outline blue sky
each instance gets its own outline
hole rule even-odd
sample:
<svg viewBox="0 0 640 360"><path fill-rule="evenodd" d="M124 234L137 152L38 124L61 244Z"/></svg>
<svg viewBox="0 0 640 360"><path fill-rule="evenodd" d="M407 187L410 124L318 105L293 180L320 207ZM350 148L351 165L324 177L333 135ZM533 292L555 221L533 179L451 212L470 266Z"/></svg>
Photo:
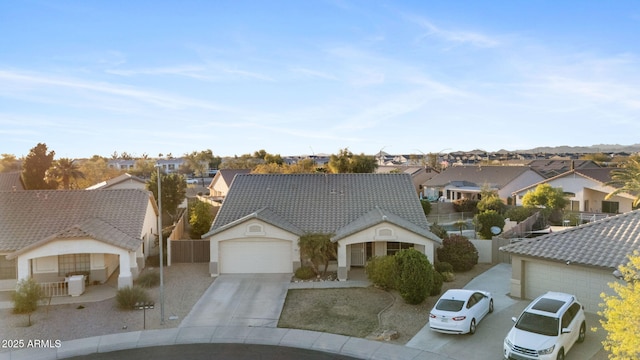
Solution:
<svg viewBox="0 0 640 360"><path fill-rule="evenodd" d="M278 1L29 1L0 1L0 152L22 156L41 141L59 157L77 158L126 152L135 155L181 154L208 149L221 156L239 155L263 149L270 153L285 155L336 153L344 147L355 153L423 153L458 150L516 150L544 146L614 144L640 144L640 4L636 1Z"/></svg>

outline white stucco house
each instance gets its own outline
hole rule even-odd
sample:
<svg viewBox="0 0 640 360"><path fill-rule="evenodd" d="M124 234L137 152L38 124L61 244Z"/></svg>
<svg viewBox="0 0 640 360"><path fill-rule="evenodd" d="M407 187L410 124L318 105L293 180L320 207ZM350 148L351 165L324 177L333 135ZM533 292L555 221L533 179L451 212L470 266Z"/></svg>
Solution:
<svg viewBox="0 0 640 360"><path fill-rule="evenodd" d="M616 188L607 184L611 179L611 171L616 168L588 168L586 169L575 169L517 190L513 194L516 205L522 205L522 199L529 191L535 191L536 187L541 184L548 184L555 188L561 188L570 202L568 210L579 212L596 213L615 214L628 212L632 210L632 204L635 198L633 195L624 193L615 196L609 199L604 199L608 194L616 190Z"/></svg>
<svg viewBox="0 0 640 360"><path fill-rule="evenodd" d="M114 178L98 183L86 188L88 190L120 189L135 189L146 190L146 181L136 176L132 175L128 173L124 173Z"/></svg>
<svg viewBox="0 0 640 360"><path fill-rule="evenodd" d="M515 191L544 180L544 176L527 166L495 166L473 165L463 165L461 166L453 166L448 168L422 184L423 191L427 197L435 197L447 202L465 199L480 200L480 195L483 189L494 190L506 204Z"/></svg>
<svg viewBox="0 0 640 360"><path fill-rule="evenodd" d="M602 302L599 294L604 293L612 294L609 283L617 281L613 273L619 266L628 262L628 257L636 250L640 251L640 209L608 218L538 237L524 240L499 248L511 255L512 270L510 295L518 298L533 299L548 291L560 291L576 295L588 311L593 312L600 310L598 304Z"/></svg>
<svg viewBox="0 0 640 360"><path fill-rule="evenodd" d="M337 253L338 279L347 280L351 267L364 266L367 259L373 256L392 254L402 249L413 248L425 254L433 264L436 249L442 240L431 232L409 174L237 174L235 179L209 232L202 236L211 240L210 253L210 272L212 276L230 273L291 273L301 266L300 250L298 241L301 236L313 233L330 235L331 241L337 243Z"/></svg>
<svg viewBox="0 0 640 360"><path fill-rule="evenodd" d="M118 189L114 190L39 190L0 192L0 270L0 290L14 290L18 280L31 277L40 282L63 282L67 276L80 274L88 276L88 281L103 283L119 269L118 288L130 286L143 268L151 247L157 234L157 220L158 210L154 199L150 192L136 189Z"/></svg>

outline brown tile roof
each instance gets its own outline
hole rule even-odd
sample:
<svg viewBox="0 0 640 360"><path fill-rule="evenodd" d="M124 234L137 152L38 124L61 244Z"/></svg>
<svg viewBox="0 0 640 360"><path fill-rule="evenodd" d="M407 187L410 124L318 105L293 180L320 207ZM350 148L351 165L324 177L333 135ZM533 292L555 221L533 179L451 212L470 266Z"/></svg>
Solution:
<svg viewBox="0 0 640 360"><path fill-rule="evenodd" d="M369 226L382 220L390 222L439 242L438 238L429 231L429 226L416 193L409 174L245 174L236 176L225 200L211 227L211 231L202 237L210 236L229 227L229 224L235 223L253 216L263 218L275 225L296 233L319 233L340 235L344 236L364 226Z"/></svg>
<svg viewBox="0 0 640 360"><path fill-rule="evenodd" d="M475 184L479 187L485 184L501 189L521 175L528 171L534 171L527 166L487 166L466 165L462 166L453 166L438 174L423 184L428 187L445 186L450 183L457 181L464 181Z"/></svg>
<svg viewBox="0 0 640 360"><path fill-rule="evenodd" d="M133 239L139 240L144 230L143 225L150 199L149 191L133 189L87 191L83 190L57 190L0 192L0 252L14 252L36 243L63 237L73 238L82 233L91 234L93 238L119 246L131 248Z"/></svg>
<svg viewBox="0 0 640 360"><path fill-rule="evenodd" d="M501 247L500 250L513 254L572 264L614 269L628 261L627 256L635 250L640 250L640 209L631 212L607 218L559 232L521 241L516 243Z"/></svg>
<svg viewBox="0 0 640 360"><path fill-rule="evenodd" d="M20 171L15 171L17 172L0 173L0 191L4 191L25 190L21 180Z"/></svg>

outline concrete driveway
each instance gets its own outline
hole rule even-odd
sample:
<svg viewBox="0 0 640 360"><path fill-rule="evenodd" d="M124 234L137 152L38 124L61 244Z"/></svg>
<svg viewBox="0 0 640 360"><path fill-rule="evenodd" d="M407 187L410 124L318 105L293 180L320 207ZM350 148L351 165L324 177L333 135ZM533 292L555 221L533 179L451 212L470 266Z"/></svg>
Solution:
<svg viewBox="0 0 640 360"><path fill-rule="evenodd" d="M179 327L208 326L231 326L276 327L283 307L292 274L238 274L236 275L220 275L207 290L181 323Z"/></svg>
<svg viewBox="0 0 640 360"><path fill-rule="evenodd" d="M483 319L474 335L453 335L443 334L431 331L428 324L409 341L406 346L447 356L452 359L466 360L470 359L479 360L493 360L502 358L503 344L504 338L513 325L511 318L519 316L522 310L529 304L530 300L520 300L509 297L511 268L510 264L498 264L469 282L465 288L470 289L477 289L490 291L494 299L494 312ZM566 360L607 359L606 354L602 348L601 342L605 336L605 332L601 328L596 332L587 331L587 340L582 344L576 344L566 356ZM587 329L600 326L597 315L587 313Z"/></svg>

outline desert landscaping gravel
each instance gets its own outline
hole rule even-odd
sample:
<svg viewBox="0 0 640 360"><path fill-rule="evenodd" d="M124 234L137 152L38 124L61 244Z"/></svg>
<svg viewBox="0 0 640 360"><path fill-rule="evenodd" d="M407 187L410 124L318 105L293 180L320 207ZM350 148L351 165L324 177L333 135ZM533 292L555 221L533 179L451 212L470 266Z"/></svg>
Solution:
<svg viewBox="0 0 640 360"><path fill-rule="evenodd" d="M109 334L143 330L143 324L148 329L157 329L176 328L214 280L208 273L208 264L175 264L163 270L165 309L165 323L161 325L161 316L159 286L147 290L156 304L154 309L125 311L117 308L115 297L104 301L59 305L41 306L31 316L32 325L28 326L28 319L26 315L13 314L11 309L0 309L0 339L27 340L68 340ZM3 347L0 352L11 350ZM157 271L157 269L147 269L144 271ZM146 325L143 317L146 311Z"/></svg>

